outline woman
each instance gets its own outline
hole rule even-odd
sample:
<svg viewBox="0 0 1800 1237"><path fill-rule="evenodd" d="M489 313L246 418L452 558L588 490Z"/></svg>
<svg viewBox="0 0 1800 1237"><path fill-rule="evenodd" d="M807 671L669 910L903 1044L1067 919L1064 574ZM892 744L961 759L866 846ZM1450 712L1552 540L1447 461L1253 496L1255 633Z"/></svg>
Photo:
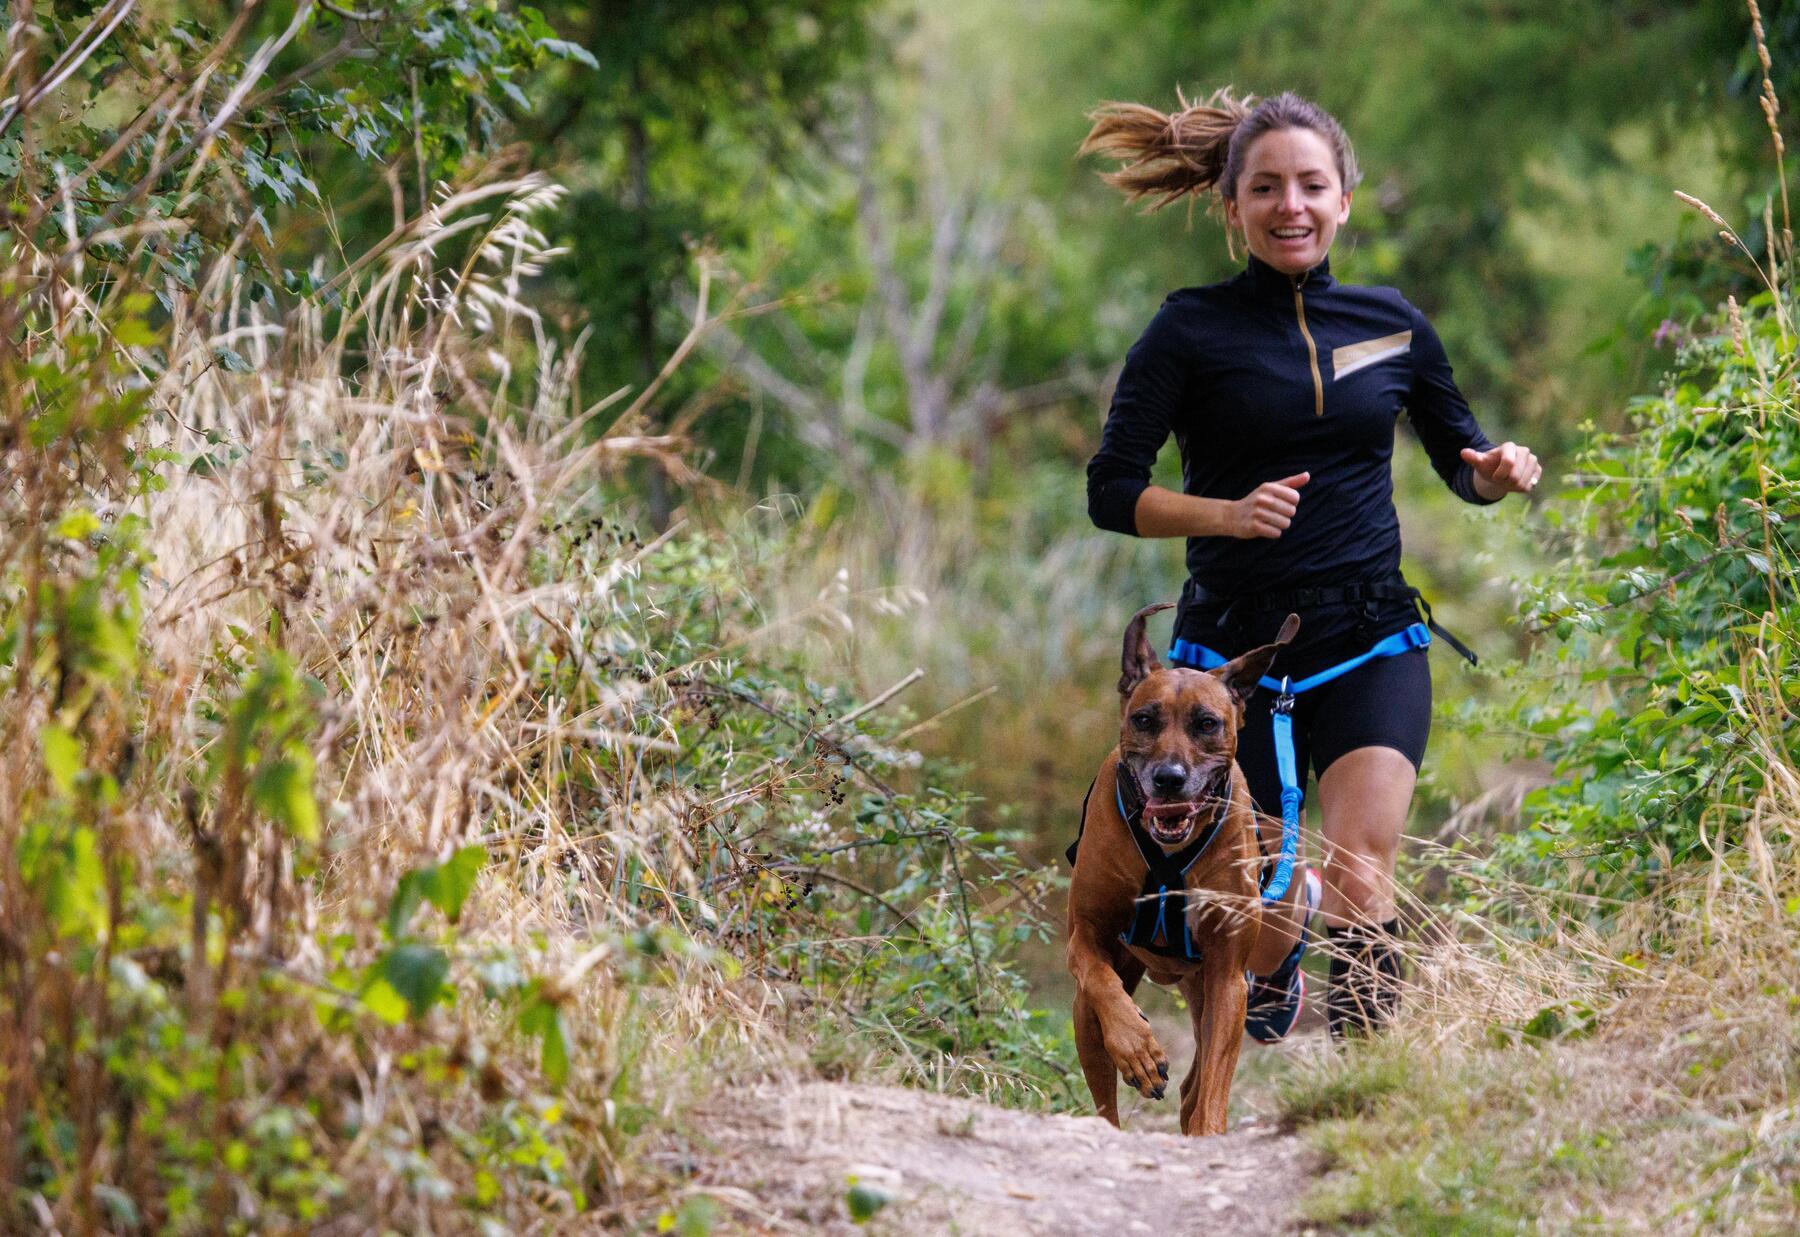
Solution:
<svg viewBox="0 0 1800 1237"><path fill-rule="evenodd" d="M1292 747L1299 786L1316 770L1324 841L1323 887L1311 871L1265 914L1246 1029L1264 1042L1282 1038L1297 1019L1305 987L1299 967L1314 910L1321 911L1333 942L1327 1012L1333 1035L1376 1028L1390 1016L1400 996L1393 868L1429 730L1431 689L1426 650L1395 634L1418 629L1417 595L1399 575L1401 547L1390 476L1395 420L1405 409L1439 477L1463 500L1481 505L1534 488L1542 469L1527 447L1487 440L1454 384L1448 359L1430 323L1393 289L1343 285L1330 276L1328 253L1361 175L1340 123L1320 107L1289 92L1254 104L1224 92L1171 116L1134 104L1105 104L1081 149L1128 160L1105 180L1156 209L1188 195L1217 195L1230 235L1248 248L1247 268L1230 281L1172 292L1128 355L1088 478L1089 514L1101 528L1139 536L1187 538L1188 579L1177 614L1173 660L1203 667L1270 640L1289 611L1301 614L1300 636L1273 671L1298 682L1380 646L1382 654L1291 699ZM1261 811L1266 851L1279 839L1281 790L1271 713L1277 693L1262 690L1247 707L1237 755ZM1181 493L1148 484L1152 463L1171 432L1181 451L1184 485Z"/></svg>

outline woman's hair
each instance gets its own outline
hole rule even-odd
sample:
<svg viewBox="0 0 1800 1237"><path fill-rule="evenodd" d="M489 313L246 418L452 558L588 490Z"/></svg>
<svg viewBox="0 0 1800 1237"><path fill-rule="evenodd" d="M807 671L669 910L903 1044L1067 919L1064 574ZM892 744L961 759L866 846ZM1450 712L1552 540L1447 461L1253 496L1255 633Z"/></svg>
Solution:
<svg viewBox="0 0 1800 1237"><path fill-rule="evenodd" d="M1255 139L1271 131L1299 128L1316 132L1331 147L1344 192L1354 189L1361 179L1353 148L1340 123L1322 107L1290 91L1257 102L1252 95L1237 100L1226 87L1205 102L1190 105L1177 89L1182 110L1170 115L1139 104L1107 101L1088 114L1094 124L1076 154L1096 153L1128 160L1124 168L1100 175L1132 201L1145 197L1156 198L1147 209L1152 212L1186 196L1216 191L1220 200L1235 198L1245 156Z"/></svg>

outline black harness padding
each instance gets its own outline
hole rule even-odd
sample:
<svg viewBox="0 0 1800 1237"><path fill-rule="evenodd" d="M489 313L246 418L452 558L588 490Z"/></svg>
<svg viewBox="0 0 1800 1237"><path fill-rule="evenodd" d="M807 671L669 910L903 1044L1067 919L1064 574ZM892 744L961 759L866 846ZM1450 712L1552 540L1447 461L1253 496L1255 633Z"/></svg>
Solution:
<svg viewBox="0 0 1800 1237"><path fill-rule="evenodd" d="M1339 586L1309 587L1286 591L1249 595L1228 599L1212 593L1190 579L1184 587L1183 604L1224 604L1216 625L1222 629L1233 611L1261 612L1307 610L1322 607L1388 600L1412 603L1431 632L1443 639L1472 665L1479 663L1476 654L1455 636L1436 622L1429 604L1418 590L1402 580L1355 583Z"/></svg>
<svg viewBox="0 0 1800 1237"><path fill-rule="evenodd" d="M1130 925L1120 938L1125 944L1164 957L1197 962L1202 957L1188 926L1188 890L1185 883L1186 873L1215 840L1221 830L1232 800L1233 779L1227 777L1225 793L1207 826L1197 838L1175 854L1165 853L1142 826L1143 803L1127 806L1125 820L1133 840L1148 868Z"/></svg>
<svg viewBox="0 0 1800 1237"><path fill-rule="evenodd" d="M1133 779L1115 776L1122 814L1133 841L1148 870L1130 925L1120 936L1121 942L1160 956L1198 962L1201 956L1188 928L1185 874L1219 835L1232 802L1233 778L1226 777L1226 791L1206 829L1183 849L1170 855L1162 850L1141 824L1143 807ZM1074 865L1080 841L1080 832L1065 854ZM1081 821L1084 830L1087 807L1095 784L1091 782L1084 800ZM1132 793L1128 804L1125 788L1129 785Z"/></svg>

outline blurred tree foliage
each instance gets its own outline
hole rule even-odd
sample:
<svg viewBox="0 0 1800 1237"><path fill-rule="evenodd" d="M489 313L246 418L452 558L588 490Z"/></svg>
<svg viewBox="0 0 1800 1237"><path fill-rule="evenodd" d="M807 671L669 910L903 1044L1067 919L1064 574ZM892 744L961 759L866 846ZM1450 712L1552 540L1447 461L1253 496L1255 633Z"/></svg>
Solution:
<svg viewBox="0 0 1800 1237"><path fill-rule="evenodd" d="M940 476L946 450L978 477L996 449L1058 452L1074 462L1091 446L1106 376L1169 288L1226 277L1235 267L1218 230L1178 209L1142 219L1097 180L1098 163L1073 159L1090 106L1112 97L1173 108L1177 83L1193 95L1227 83L1259 93L1296 88L1336 110L1353 136L1367 176L1333 260L1351 281L1395 284L1435 317L1470 394L1490 429L1560 452L1585 417L1616 421L1612 407L1673 355L1668 350L1725 291L1747 291L1748 272L1701 261L1716 251L1710 229L1682 216L1669 191L1681 187L1718 203L1755 247L1770 188L1746 10L1739 3L1430 4L1415 0L1350 3L1050 0L1026 10L994 0L927 1L884 10L892 71L874 80L854 121L820 129L809 192L773 198L781 214L738 229L728 253L768 280L768 300L805 294L805 303L747 326L715 351L747 395L731 420L824 452L827 473L854 462L853 485L920 470ZM1779 61L1795 40L1795 5L1768 4L1764 17ZM943 489L928 477L913 492Z"/></svg>
<svg viewBox="0 0 1800 1237"><path fill-rule="evenodd" d="M531 115L521 125L538 163L552 167L576 190L557 222L557 239L570 251L553 273L570 321L590 328L584 373L592 391L601 395L622 385L640 386L654 377L689 325L668 292L689 272L690 248L704 243L734 251L773 212L772 193L784 179L808 175L809 137L817 133L841 100L840 83L864 62L872 0L589 0L548 5L550 20L591 52L599 65L591 71L572 66L537 83ZM663 401L672 404L695 390L695 378L684 373ZM667 514L658 474L652 503Z"/></svg>
<svg viewBox="0 0 1800 1237"><path fill-rule="evenodd" d="M82 260L107 272L103 287L144 275L190 290L208 277L241 277L249 300L317 290L316 274L337 267L345 243L380 237L432 184L458 173L506 128L505 104L526 101L520 84L544 61L583 51L557 39L536 9L403 0L367 11L309 0L242 6L197 2L141 7L124 0L15 7L0 12L0 33L17 52L9 71L30 78L30 88L0 104L0 176L17 177L25 191L15 202L14 231L42 249L74 233Z"/></svg>
<svg viewBox="0 0 1800 1237"><path fill-rule="evenodd" d="M1668 189L1743 194L1753 187L1739 170L1762 159L1765 137L1753 101L1726 97L1754 61L1742 4L1601 3L1429 4L1416 0L1251 4L1163 0L1150 4L1089 6L1085 23L1093 38L1052 78L1067 83L1083 64L1104 66L1088 73L1089 98L1128 97L1169 108L1177 82L1193 94L1227 83L1263 94L1291 88L1316 98L1340 116L1355 142L1366 178L1334 258L1350 280L1398 285L1438 321L1466 388L1508 410L1483 414L1497 427L1558 448L1563 428L1630 388L1645 364L1650 331L1671 306L1639 302L1643 284L1625 269L1624 254L1641 243L1670 241L1679 215ZM1230 269L1220 244L1198 276L1210 280ZM1689 319L1712 303L1681 306Z"/></svg>

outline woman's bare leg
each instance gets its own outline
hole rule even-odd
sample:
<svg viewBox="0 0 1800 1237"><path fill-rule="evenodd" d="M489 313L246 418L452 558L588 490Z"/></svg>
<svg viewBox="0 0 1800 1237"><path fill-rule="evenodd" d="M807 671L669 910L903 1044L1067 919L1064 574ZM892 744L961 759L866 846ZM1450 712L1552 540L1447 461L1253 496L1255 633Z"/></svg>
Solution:
<svg viewBox="0 0 1800 1237"><path fill-rule="evenodd" d="M1406 755L1386 746L1353 749L1333 762L1318 780L1324 842L1324 893L1322 909L1326 922L1334 927L1386 923L1396 916L1394 876L1398 844L1404 832L1417 775Z"/></svg>
<svg viewBox="0 0 1800 1237"><path fill-rule="evenodd" d="M1397 850L1405 826L1416 777L1410 761L1398 751L1380 746L1355 749L1332 763L1319 780L1326 862L1323 910L1332 929L1330 983L1326 999L1327 1020L1334 1037L1379 1029L1392 1015L1400 999L1402 982L1400 958L1392 933L1397 915L1394 874Z"/></svg>

